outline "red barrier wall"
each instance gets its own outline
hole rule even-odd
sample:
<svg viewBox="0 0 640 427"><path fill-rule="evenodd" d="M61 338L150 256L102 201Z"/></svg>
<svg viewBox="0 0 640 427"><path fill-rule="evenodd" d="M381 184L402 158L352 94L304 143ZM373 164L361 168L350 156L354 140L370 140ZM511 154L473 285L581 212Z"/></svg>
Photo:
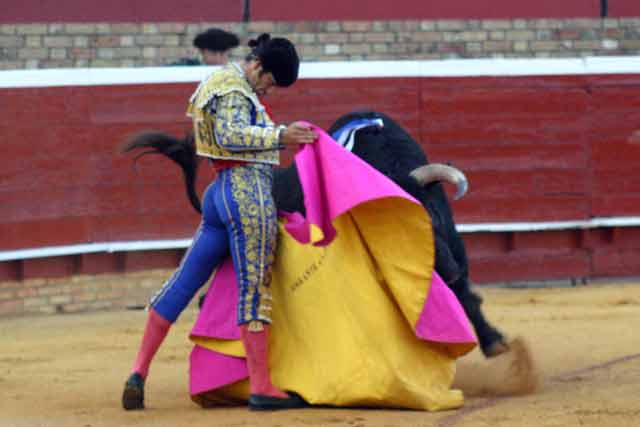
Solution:
<svg viewBox="0 0 640 427"><path fill-rule="evenodd" d="M391 3L384 1L355 0L351 1L331 0L305 3L303 8L298 0L277 0L263 1L253 0L250 6L251 21L373 20L490 19L600 17L600 0L539 0L534 2L501 0L434 0L427 2L420 0L398 0ZM152 3L140 0L115 0L99 2L90 2L79 0L67 0L63 2L51 0L25 0L20 2L5 2L0 18L0 23L68 22L211 22L242 21L243 0L184 0L179 3L166 0L157 0ZM610 16L640 16L638 3L634 0L609 0Z"/></svg>
<svg viewBox="0 0 640 427"><path fill-rule="evenodd" d="M398 0L390 8L388 2L326 0L322 2L307 2L303 8L294 0L255 1L251 2L250 14L252 21L374 20L481 19L552 18L600 17L600 0L540 0L536 2L515 2L507 0L436 0L426 3L420 0ZM113 0L106 2L88 2L80 0L67 0L63 2L51 0L27 0L19 2L5 2L0 17L0 23L113 22L242 22L243 0L183 0L178 6L174 1L158 0L152 4L141 0ZM633 0L608 0L608 17L640 17L640 2Z"/></svg>
<svg viewBox="0 0 640 427"><path fill-rule="evenodd" d="M393 116L422 142L432 162L451 162L466 172L471 183L468 195L453 205L458 223L579 220L597 216L640 216L640 146L627 139L640 125L640 75L609 75L603 76L337 79L300 81L294 88L275 94L269 102L277 121L306 119L326 128L341 114L358 109L375 109ZM118 154L118 147L128 134L145 129L160 129L180 136L190 125L184 114L185 102L196 84L153 84L137 85L11 89L0 89L0 132L4 154L0 159L0 250L107 241L190 238L199 218L188 206L178 168L163 158L148 156L133 167L132 157ZM477 282L491 281L640 274L640 228L612 228L604 230L574 230L538 233L474 233L465 235ZM117 268L141 268L177 262L178 253L159 260L152 257L134 262L120 254L84 255L69 264L51 260L1 263L0 278L27 277L73 271L96 272ZM200 189L212 178L205 164L201 175ZM291 152L285 152L285 162L291 159Z"/></svg>
<svg viewBox="0 0 640 427"><path fill-rule="evenodd" d="M0 15L0 23L31 23L42 22L46 23L61 22L67 23L72 22L198 22L224 22L231 21L238 22L242 21L243 0L182 0L178 2L167 0L156 0L152 2L141 0L114 0L102 1L68 0L61 1L51 0L4 1Z"/></svg>
<svg viewBox="0 0 640 427"><path fill-rule="evenodd" d="M613 17L640 17L640 3L636 0L608 0L608 16Z"/></svg>
<svg viewBox="0 0 640 427"><path fill-rule="evenodd" d="M261 21L331 20L353 20L426 19L491 19L596 17L600 17L600 0L565 0L561 1L551 0L525 1L495 0L432 0L427 2L423 0L372 1L362 0L345 1L341 0L327 0L316 2L305 2L303 8L298 0L278 0L276 1L253 1L251 11L252 20Z"/></svg>

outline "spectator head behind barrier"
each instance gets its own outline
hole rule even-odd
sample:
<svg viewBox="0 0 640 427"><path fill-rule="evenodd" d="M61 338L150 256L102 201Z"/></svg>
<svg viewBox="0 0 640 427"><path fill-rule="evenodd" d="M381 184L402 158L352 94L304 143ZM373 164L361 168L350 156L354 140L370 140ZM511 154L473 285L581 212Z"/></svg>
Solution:
<svg viewBox="0 0 640 427"><path fill-rule="evenodd" d="M234 34L218 28L211 28L199 34L194 38L193 45L197 48L201 55L203 64L210 65L225 65L229 60L229 55L231 50L239 45L239 38Z"/></svg>

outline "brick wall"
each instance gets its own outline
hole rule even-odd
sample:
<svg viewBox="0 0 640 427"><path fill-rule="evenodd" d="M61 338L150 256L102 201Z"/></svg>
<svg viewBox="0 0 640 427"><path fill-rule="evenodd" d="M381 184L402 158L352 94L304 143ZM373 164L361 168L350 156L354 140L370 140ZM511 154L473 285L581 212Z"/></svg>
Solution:
<svg viewBox="0 0 640 427"><path fill-rule="evenodd" d="M227 23L60 23L0 24L0 69L90 67L159 66L193 55L191 44L194 36L200 31L211 26L220 26L236 33L244 40L262 31L288 37L298 45L305 61L350 60L429 59L505 57L575 57L609 55L640 55L640 17L595 19L591 18L561 19L379 21L326 21ZM240 57L247 52L245 47L236 50L235 55Z"/></svg>
<svg viewBox="0 0 640 427"><path fill-rule="evenodd" d="M141 308L148 303L149 299L161 286L164 281L168 279L173 270L156 269L137 272L101 274L97 275L79 275L57 278L40 278L21 281L0 281L0 316L67 313L102 310L133 308Z"/></svg>

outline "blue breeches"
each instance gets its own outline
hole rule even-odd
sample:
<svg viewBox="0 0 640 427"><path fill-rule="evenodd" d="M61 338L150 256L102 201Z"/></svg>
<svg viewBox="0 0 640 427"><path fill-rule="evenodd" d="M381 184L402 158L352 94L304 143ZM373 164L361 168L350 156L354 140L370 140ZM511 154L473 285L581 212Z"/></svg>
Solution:
<svg viewBox="0 0 640 427"><path fill-rule="evenodd" d="M217 179L206 190L203 201L203 218L190 247L185 254L177 270L152 299L150 306L167 320L174 322L196 293L206 282L214 271L230 253L233 260L239 288L238 297L238 325L255 320L270 323L271 299L269 288L277 234L277 214L271 193L273 176L271 165L250 164L220 171Z"/></svg>

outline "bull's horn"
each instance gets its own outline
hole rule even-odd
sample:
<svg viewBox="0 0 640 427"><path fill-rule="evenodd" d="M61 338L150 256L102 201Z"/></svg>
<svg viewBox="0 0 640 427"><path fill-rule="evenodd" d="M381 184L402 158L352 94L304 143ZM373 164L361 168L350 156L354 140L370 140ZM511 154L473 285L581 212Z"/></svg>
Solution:
<svg viewBox="0 0 640 427"><path fill-rule="evenodd" d="M446 181L456 185L457 191L454 197L454 201L460 198L467 192L468 186L468 181L465 175L457 168L443 164L428 164L413 170L410 174L420 185L424 186L435 181Z"/></svg>

